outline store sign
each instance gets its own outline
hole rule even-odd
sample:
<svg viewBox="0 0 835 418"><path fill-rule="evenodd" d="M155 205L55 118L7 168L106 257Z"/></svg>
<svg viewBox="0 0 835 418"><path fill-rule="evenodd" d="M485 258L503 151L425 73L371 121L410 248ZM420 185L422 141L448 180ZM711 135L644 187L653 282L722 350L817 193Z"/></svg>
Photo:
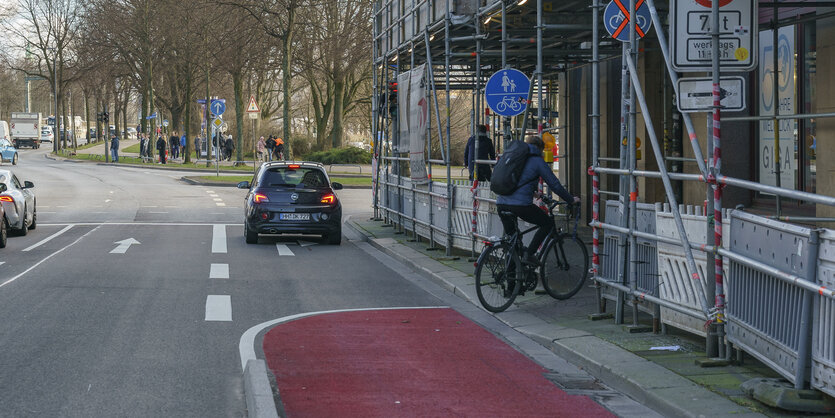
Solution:
<svg viewBox="0 0 835 418"><path fill-rule="evenodd" d="M774 57L773 34L771 30L759 32L759 51L761 59L758 72L760 88L759 103L759 116L774 115L776 100L780 115L796 114L795 73L795 26L779 28L777 53L778 61L778 89L775 96L774 85ZM797 120L793 119L779 120L779 151L781 187L795 189L797 162L795 147L797 140ZM759 135L759 182L768 185L776 185L775 125L773 120L760 122Z"/></svg>

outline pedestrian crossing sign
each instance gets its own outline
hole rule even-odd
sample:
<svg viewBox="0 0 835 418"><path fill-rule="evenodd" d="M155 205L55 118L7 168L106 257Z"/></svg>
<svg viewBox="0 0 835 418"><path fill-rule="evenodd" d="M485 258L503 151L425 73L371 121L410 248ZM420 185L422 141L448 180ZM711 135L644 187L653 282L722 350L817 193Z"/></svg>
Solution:
<svg viewBox="0 0 835 418"><path fill-rule="evenodd" d="M248 107L246 111L246 112L251 113L261 112L260 111L256 103L255 99L253 95L251 95Z"/></svg>

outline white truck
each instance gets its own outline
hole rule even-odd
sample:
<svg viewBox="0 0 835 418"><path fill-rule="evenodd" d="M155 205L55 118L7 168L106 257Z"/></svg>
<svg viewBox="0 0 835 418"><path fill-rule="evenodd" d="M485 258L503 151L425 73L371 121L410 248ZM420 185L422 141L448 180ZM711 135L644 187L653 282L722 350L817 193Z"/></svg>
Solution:
<svg viewBox="0 0 835 418"><path fill-rule="evenodd" d="M13 143L16 148L26 147L39 148L41 131L41 113L12 112L10 122L11 138Z"/></svg>

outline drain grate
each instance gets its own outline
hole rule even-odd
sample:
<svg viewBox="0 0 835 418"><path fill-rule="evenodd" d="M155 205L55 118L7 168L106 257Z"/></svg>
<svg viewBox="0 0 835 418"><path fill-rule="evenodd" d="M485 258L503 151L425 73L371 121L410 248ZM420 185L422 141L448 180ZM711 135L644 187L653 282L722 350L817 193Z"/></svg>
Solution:
<svg viewBox="0 0 835 418"><path fill-rule="evenodd" d="M609 389L603 386L594 378L587 375L570 375L555 373L544 373L543 376L547 379L555 384L562 389L568 391L576 390L589 391L609 391Z"/></svg>

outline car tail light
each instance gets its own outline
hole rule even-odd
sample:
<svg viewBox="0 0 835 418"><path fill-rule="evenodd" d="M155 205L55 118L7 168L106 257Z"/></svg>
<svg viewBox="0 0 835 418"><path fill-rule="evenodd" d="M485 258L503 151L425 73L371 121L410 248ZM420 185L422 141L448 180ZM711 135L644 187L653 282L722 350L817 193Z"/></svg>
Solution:
<svg viewBox="0 0 835 418"><path fill-rule="evenodd" d="M13 197L9 196L0 196L0 202L14 202L14 201Z"/></svg>
<svg viewBox="0 0 835 418"><path fill-rule="evenodd" d="M336 198L334 194L330 193L323 196L322 196L320 203L334 204L336 200Z"/></svg>
<svg viewBox="0 0 835 418"><path fill-rule="evenodd" d="M256 193L254 196L254 203L270 202L267 196L263 194L259 193Z"/></svg>
<svg viewBox="0 0 835 418"><path fill-rule="evenodd" d="M286 167L291 170L296 170L300 168L300 165L296 164L291 164Z"/></svg>

